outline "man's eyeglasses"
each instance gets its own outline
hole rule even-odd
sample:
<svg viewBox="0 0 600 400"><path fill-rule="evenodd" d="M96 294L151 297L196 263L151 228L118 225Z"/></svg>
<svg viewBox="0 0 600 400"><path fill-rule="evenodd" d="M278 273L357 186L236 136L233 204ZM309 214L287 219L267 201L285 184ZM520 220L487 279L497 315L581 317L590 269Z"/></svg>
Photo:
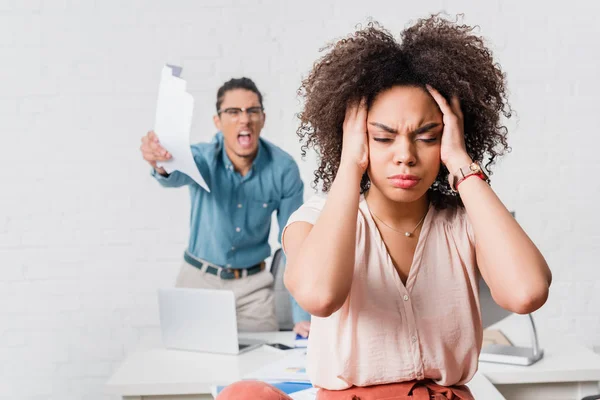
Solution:
<svg viewBox="0 0 600 400"><path fill-rule="evenodd" d="M233 107L228 108L218 111L218 115L225 114L230 118L236 120L241 116L244 111L250 120L259 120L264 110L263 107L256 106L256 107L243 108Z"/></svg>

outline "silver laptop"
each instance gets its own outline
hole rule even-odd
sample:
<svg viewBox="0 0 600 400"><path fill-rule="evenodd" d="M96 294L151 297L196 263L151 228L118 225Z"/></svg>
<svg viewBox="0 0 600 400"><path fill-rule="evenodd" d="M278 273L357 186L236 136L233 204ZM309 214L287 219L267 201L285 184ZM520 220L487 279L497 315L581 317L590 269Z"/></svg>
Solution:
<svg viewBox="0 0 600 400"><path fill-rule="evenodd" d="M234 292L223 290L178 288L171 288L167 289L159 289L158 294L160 320L163 342L166 348L224 354L239 354L260 346L266 342L256 340L238 339L235 301Z"/></svg>

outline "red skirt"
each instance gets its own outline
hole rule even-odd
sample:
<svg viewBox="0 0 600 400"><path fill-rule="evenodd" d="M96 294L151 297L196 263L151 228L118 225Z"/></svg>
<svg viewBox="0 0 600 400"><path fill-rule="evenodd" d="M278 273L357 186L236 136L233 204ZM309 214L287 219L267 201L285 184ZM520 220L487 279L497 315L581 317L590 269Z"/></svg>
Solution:
<svg viewBox="0 0 600 400"><path fill-rule="evenodd" d="M364 387L353 387L339 391L320 389L317 395L317 400L474 400L470 390L465 386L444 387L436 384L431 381L411 381L407 382L387 384ZM240 381L226 387L218 396L216 400L290 400L291 398L276 388L266 383L257 381Z"/></svg>

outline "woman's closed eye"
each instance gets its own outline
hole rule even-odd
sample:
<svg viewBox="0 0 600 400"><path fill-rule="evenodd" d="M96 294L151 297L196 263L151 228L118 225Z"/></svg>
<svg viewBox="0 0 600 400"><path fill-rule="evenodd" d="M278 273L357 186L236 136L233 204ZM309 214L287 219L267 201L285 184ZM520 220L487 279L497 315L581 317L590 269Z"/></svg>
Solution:
<svg viewBox="0 0 600 400"><path fill-rule="evenodd" d="M419 141L426 143L433 143L437 141L439 137L417 137L416 140ZM384 143L389 143L393 141L393 139L392 138L378 137L374 137L373 140L377 142Z"/></svg>
<svg viewBox="0 0 600 400"><path fill-rule="evenodd" d="M373 140L377 142L386 143L391 142L394 140L390 138L380 137L374 137Z"/></svg>
<svg viewBox="0 0 600 400"><path fill-rule="evenodd" d="M433 143L437 141L439 139L436 137L418 137L417 140L422 142L429 143Z"/></svg>

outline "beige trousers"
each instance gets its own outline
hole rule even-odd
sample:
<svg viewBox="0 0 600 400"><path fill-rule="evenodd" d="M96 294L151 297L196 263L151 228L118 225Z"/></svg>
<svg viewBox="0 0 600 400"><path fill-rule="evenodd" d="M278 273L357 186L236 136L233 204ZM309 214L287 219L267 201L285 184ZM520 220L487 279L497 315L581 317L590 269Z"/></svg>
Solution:
<svg viewBox="0 0 600 400"><path fill-rule="evenodd" d="M203 271L184 261L176 281L176 287L230 290L234 293L236 301L236 310L238 331L245 332L256 332L275 331L279 330L275 312L273 285L274 279L271 273L265 270L256 274L237 279L226 280Z"/></svg>

